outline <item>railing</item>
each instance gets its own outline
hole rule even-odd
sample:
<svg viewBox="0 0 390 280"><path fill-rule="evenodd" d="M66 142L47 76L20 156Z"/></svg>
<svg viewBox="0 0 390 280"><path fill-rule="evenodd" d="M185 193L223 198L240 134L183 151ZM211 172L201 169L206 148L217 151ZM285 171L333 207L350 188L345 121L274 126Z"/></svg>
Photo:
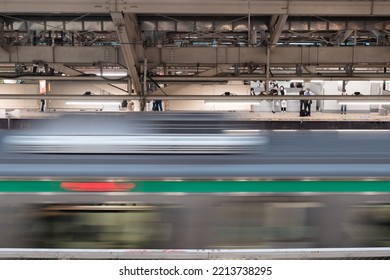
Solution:
<svg viewBox="0 0 390 280"><path fill-rule="evenodd" d="M207 250L187 249L165 249L161 250L137 249L24 249L4 248L0 249L0 259L135 259L139 260L156 259L164 259L168 260L177 259L196 259L207 260L230 259L287 259L294 260L317 259L390 259L390 247L372 247L370 248L320 248L298 249L211 249Z"/></svg>

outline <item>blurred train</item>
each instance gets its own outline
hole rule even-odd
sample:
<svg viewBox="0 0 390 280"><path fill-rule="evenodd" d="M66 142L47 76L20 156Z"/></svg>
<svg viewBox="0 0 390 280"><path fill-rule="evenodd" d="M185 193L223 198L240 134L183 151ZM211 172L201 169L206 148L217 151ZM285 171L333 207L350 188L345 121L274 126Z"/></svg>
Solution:
<svg viewBox="0 0 390 280"><path fill-rule="evenodd" d="M241 128L238 122L228 118L226 114L210 113L205 114L193 113L177 113L173 114L165 113L146 114L138 112L131 114L79 114L65 115L58 118L49 120L29 129L6 134L2 139L2 150L10 153L79 154L175 154L179 153L194 154L229 154L254 152L266 144L267 138L258 130L250 130Z"/></svg>
<svg viewBox="0 0 390 280"><path fill-rule="evenodd" d="M224 152L211 152L212 142L207 149L197 147L191 152L175 149L176 139L170 145L153 150L150 146L142 153L126 152L127 146L116 150L101 150L106 144L100 141L98 150L93 145L95 134L87 134L88 127L84 122L81 131L90 137L91 148L75 143L70 149L57 150L57 146L50 147L44 138L57 128L42 127L42 133L37 130L22 131L4 135L3 152L0 157L0 247L49 248L108 248L169 249L275 248L390 247L390 164L390 131L280 131L256 132L255 144L246 149L236 149L228 143ZM246 141L239 141L241 146L247 146L246 140L253 139L251 130L235 119L206 114L193 116L181 114L181 118L172 119L173 115L157 114L129 122L136 133L129 133L119 121L121 129L128 135L146 135L153 136L175 134L208 136L223 135L226 130L240 130ZM117 127L110 117L110 124L105 124L102 118L97 124L106 135L117 135ZM36 146L29 138L33 134L42 138ZM68 128L77 136L76 126ZM96 118L92 118L94 127L96 133ZM8 138L21 135L25 138ZM138 118L143 114L132 116Z"/></svg>
<svg viewBox="0 0 390 280"><path fill-rule="evenodd" d="M390 183L381 181L234 181L227 182L197 181L186 182L172 181L127 182L121 191L103 192L103 182L68 182L62 191L33 193L28 191L20 193L22 186L39 186L44 187L45 182L38 183L13 182L7 190L16 192L1 195L0 200L0 246L4 248L90 248L111 249L115 248L150 249L208 249L269 248L331 248L354 247L388 247L390 243ZM113 182L108 182L106 187L112 188ZM354 193L353 184L359 191ZM311 188L311 192L302 191ZM8 184L3 181L3 186Z"/></svg>

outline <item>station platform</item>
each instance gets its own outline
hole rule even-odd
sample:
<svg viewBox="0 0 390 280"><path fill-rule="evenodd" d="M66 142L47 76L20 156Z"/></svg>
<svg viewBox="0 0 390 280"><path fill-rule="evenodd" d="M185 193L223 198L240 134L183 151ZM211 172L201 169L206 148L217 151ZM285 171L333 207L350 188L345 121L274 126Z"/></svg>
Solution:
<svg viewBox="0 0 390 280"><path fill-rule="evenodd" d="M271 112L245 112L239 113L243 118L258 122L261 127L265 129L346 129L390 129L390 115L381 115L377 112L369 113L349 113L345 114L322 112L312 112L310 116L301 117L298 112L288 112L284 113L278 112L273 113Z"/></svg>

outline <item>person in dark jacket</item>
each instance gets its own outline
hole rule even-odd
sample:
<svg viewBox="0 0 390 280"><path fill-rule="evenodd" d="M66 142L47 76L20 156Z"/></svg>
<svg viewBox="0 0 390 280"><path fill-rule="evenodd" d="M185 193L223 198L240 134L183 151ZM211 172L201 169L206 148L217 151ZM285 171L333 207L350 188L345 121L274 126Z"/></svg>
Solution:
<svg viewBox="0 0 390 280"><path fill-rule="evenodd" d="M347 106L346 104L342 104L341 107L341 114L346 114ZM345 96L346 94L346 92L342 92L342 95Z"/></svg>
<svg viewBox="0 0 390 280"><path fill-rule="evenodd" d="M312 100L304 100L304 108L305 106L304 111L305 111L307 116L311 116L311 108ZM308 89L306 89L304 93L304 96L310 96L311 94L310 95L310 90Z"/></svg>

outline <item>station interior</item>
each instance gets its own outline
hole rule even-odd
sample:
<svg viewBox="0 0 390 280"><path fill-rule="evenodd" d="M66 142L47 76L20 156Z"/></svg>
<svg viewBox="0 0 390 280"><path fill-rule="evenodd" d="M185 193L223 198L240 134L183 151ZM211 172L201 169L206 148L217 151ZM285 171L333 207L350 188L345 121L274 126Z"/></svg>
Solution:
<svg viewBox="0 0 390 280"><path fill-rule="evenodd" d="M179 249L190 258L202 258L201 251L184 251L230 249L219 258L236 258L237 249L259 249L254 255L238 252L247 258L286 258L275 250L270 257L262 249L300 250L294 258L328 258L328 253L319 249L316 256L304 253L306 248L370 248L370 252L338 251L331 258L390 258L390 161L388 145L390 138L390 1L378 0L323 1L319 0L141 0L110 0L44 1L0 0L0 229L0 258L38 258L28 248L55 249ZM137 250L121 258L142 258ZM15 253L6 251L7 247L23 250ZM61 250L56 256L71 257ZM159 251L158 259L168 257Z"/></svg>

